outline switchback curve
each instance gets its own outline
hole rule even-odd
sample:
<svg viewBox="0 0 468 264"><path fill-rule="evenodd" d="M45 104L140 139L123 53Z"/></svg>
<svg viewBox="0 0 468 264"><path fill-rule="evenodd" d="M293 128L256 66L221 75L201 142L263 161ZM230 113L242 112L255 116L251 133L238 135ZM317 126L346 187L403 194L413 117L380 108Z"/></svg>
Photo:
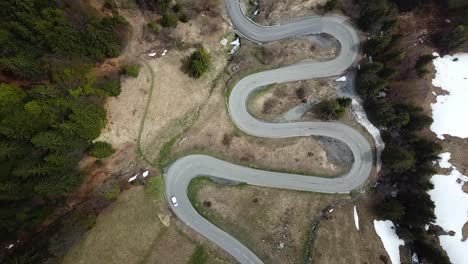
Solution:
<svg viewBox="0 0 468 264"><path fill-rule="evenodd" d="M297 36L325 33L331 35L337 39L340 44L341 51L335 59L322 62L310 60L303 61L293 65L250 75L240 80L233 88L229 98L228 107L230 116L235 124L243 131L254 136L268 138L278 138L304 136L325 136L337 139L348 145L354 156L354 162L350 170L345 174L335 178L327 178L258 170L241 166L204 155L191 155L180 158L169 167L164 177L165 183L166 200L178 218L199 233L225 250L241 263L263 263L257 256L240 242L199 215L191 204L187 195L187 189L191 180L199 176L212 176L259 186L328 193L347 193L363 184L369 176L372 166L372 150L366 139L358 132L352 128L343 124L335 122L307 122L271 123L259 120L252 116L247 109L247 101L252 92L266 85L337 75L344 72L355 63L359 52L359 39L357 33L344 17L336 16L309 17L283 25L271 26L262 26L253 22L243 14L238 0L225 0L225 5L229 16L234 27L239 34L257 43L265 43ZM173 206L170 200L171 196L176 196L179 203L178 207Z"/></svg>

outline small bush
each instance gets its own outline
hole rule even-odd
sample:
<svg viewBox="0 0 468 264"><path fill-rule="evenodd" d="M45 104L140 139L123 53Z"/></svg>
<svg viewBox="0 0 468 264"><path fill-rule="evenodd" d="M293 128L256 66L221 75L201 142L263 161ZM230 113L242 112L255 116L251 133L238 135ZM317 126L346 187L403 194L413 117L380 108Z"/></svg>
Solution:
<svg viewBox="0 0 468 264"><path fill-rule="evenodd" d="M153 33L157 33L159 30L159 25L155 22L157 21L149 21L147 25L149 30Z"/></svg>
<svg viewBox="0 0 468 264"><path fill-rule="evenodd" d="M138 65L126 65L124 68L124 74L131 77L135 77L134 78L138 77L139 73L140 66Z"/></svg>
<svg viewBox="0 0 468 264"><path fill-rule="evenodd" d="M114 200L120 193L120 188L118 184L114 184L108 191L104 192L104 198L109 201Z"/></svg>
<svg viewBox="0 0 468 264"><path fill-rule="evenodd" d="M343 117L347 108L351 105L352 100L349 98L340 98L338 99L330 100L326 100L322 101L315 106L315 111L319 118L326 120L337 119L339 119Z"/></svg>
<svg viewBox="0 0 468 264"><path fill-rule="evenodd" d="M202 246L198 246L195 251L191 257L189 261L190 264L203 264L207 263L208 257L208 256L205 250Z"/></svg>
<svg viewBox="0 0 468 264"><path fill-rule="evenodd" d="M189 21L188 17L184 12L180 12L179 15L179 20L183 23L187 23Z"/></svg>
<svg viewBox="0 0 468 264"><path fill-rule="evenodd" d="M112 146L108 143L107 142L97 141L91 146L88 152L89 154L90 155L99 159L103 159L109 157L113 154L115 153L115 151Z"/></svg>
<svg viewBox="0 0 468 264"><path fill-rule="evenodd" d="M331 11L336 8L337 4L337 0L328 0L326 4L325 4L323 8L327 12Z"/></svg>
<svg viewBox="0 0 468 264"><path fill-rule="evenodd" d="M105 0L103 7L108 9L112 11L118 10L117 9L117 5L115 1L116 0Z"/></svg>
<svg viewBox="0 0 468 264"><path fill-rule="evenodd" d="M436 56L434 56L430 54L425 54L427 55L421 55L418 59L415 65L415 68L419 76L423 76L429 72L426 67Z"/></svg>
<svg viewBox="0 0 468 264"><path fill-rule="evenodd" d="M172 10L176 13L180 12L182 9L182 7L180 3L178 2L176 2L172 8Z"/></svg>
<svg viewBox="0 0 468 264"><path fill-rule="evenodd" d="M178 18L176 14L170 11L166 11L163 15L161 22L161 25L164 27L176 27L178 22Z"/></svg>
<svg viewBox="0 0 468 264"><path fill-rule="evenodd" d="M187 68L189 75L195 78L199 78L208 70L210 62L210 56L206 49L202 47L200 48L199 48L191 54L187 61Z"/></svg>
<svg viewBox="0 0 468 264"><path fill-rule="evenodd" d="M108 96L118 96L121 92L121 86L120 79L111 80L108 80L103 83L100 87L101 90Z"/></svg>

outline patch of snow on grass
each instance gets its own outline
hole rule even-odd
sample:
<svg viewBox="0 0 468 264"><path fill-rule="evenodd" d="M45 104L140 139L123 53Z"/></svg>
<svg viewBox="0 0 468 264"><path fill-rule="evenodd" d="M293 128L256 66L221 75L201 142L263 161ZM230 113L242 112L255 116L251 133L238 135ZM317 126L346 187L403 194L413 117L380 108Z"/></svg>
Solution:
<svg viewBox="0 0 468 264"><path fill-rule="evenodd" d="M357 230L359 231L359 218L357 213L357 209L355 205L354 208L354 219L355 225Z"/></svg>
<svg viewBox="0 0 468 264"><path fill-rule="evenodd" d="M431 105L432 109L432 114L434 121L430 129L437 134L438 138L444 139L444 134L446 134L462 138L468 138L468 122L466 122L466 116L468 112L468 83L468 53L458 53L456 54L435 58L433 62L436 72L435 77L432 82L433 85L441 88L450 94L437 96L436 102Z"/></svg>
<svg viewBox="0 0 468 264"><path fill-rule="evenodd" d="M389 220L382 221L374 220L374 227L376 232L382 241L384 247L390 258L392 264L401 264L400 260L399 247L404 245L404 241L397 236L393 222Z"/></svg>
<svg viewBox="0 0 468 264"><path fill-rule="evenodd" d="M234 54L240 47L240 38L237 38L232 42L229 44L233 45L232 50L231 48L230 54Z"/></svg>
<svg viewBox="0 0 468 264"><path fill-rule="evenodd" d="M468 220L468 194L463 191L463 184L468 181L468 177L464 175L454 166L449 162L451 154L447 152L439 155L439 166L442 168L451 168L450 175L435 175L430 179L434 185L434 189L428 192L435 204L435 211L436 219L435 224L441 227L447 232L452 231L456 233L452 236L448 235L443 235L439 236L440 243L442 247L447 253L452 263L457 264L466 263L466 253L468 249L468 241L462 241L462 229L464 225Z"/></svg>

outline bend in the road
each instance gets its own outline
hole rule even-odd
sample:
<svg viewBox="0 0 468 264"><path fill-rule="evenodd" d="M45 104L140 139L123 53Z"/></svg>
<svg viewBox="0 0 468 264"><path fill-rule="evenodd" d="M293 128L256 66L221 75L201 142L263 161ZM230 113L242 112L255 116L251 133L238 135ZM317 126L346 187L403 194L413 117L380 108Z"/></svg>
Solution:
<svg viewBox="0 0 468 264"><path fill-rule="evenodd" d="M240 80L234 87L230 95L228 109L233 122L241 129L251 135L268 138L275 138L318 135L330 137L340 140L349 146L354 156L354 162L350 170L345 174L336 178L326 178L258 170L244 167L204 155L191 155L180 158L170 166L165 176L166 199L179 219L204 236L225 250L241 263L263 263L260 259L251 251L234 238L199 215L191 204L187 195L187 187L192 179L199 176L213 176L247 183L253 185L288 189L332 193L346 193L362 185L366 180L370 173L372 165L372 154L370 145L362 135L351 127L335 122L312 122L270 123L259 120L252 116L247 110L247 101L250 94L257 89L268 84L279 83L338 75L353 65L357 58L359 49L359 39L355 30L347 23L345 18L335 16L311 17L283 25L266 27L256 24L243 15L238 0L225 0L227 11L233 25L242 36L259 43L264 43L296 36L324 33L332 35L340 42L341 52L335 59L323 62L307 61L281 68L250 75ZM179 206L175 207L170 202L170 196L176 196L179 201Z"/></svg>

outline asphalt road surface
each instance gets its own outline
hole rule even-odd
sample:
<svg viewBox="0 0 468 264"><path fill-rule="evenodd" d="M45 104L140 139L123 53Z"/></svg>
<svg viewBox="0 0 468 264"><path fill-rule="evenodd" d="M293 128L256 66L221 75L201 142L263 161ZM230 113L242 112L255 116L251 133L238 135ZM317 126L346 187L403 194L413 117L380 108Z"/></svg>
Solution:
<svg viewBox="0 0 468 264"><path fill-rule="evenodd" d="M354 162L350 170L345 174L335 178L327 178L257 170L237 165L205 155L191 155L180 158L171 165L165 175L165 188L167 201L178 218L199 233L225 250L241 263L263 263L254 253L234 238L208 221L198 214L191 204L187 195L187 187L192 179L199 176L210 176L242 182L252 185L306 191L330 193L347 193L363 184L369 176L372 165L372 153L370 145L362 135L351 127L335 122L306 122L270 123L259 120L249 114L247 110L247 99L252 92L266 85L323 77L338 75L344 72L355 63L359 52L359 41L357 33L344 17L335 16L307 17L287 24L274 26L262 26L254 23L243 14L238 0L225 0L225 5L233 26L239 35L258 43L264 43L299 36L324 33L331 35L337 39L341 48L340 54L333 60L321 62L312 60L302 61L293 65L273 70L252 74L242 79L234 86L229 98L228 108L230 116L235 124L246 133L259 137L268 138L277 138L307 136L326 136L340 140L349 146L354 156ZM175 208L169 199L173 196L177 197L179 205Z"/></svg>

